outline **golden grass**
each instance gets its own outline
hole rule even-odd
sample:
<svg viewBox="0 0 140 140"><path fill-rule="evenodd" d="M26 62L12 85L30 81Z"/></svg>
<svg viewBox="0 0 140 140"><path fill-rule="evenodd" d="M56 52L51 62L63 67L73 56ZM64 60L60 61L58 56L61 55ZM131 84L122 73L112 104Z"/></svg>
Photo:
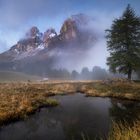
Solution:
<svg viewBox="0 0 140 140"><path fill-rule="evenodd" d="M29 114L33 112L37 109L42 106L49 106L58 105L57 101L54 100L49 98L49 96L56 95L61 95L79 92L86 94L88 96L89 96L112 97L125 99L134 100L140 100L140 83L119 82L114 82L110 84L111 83L100 81L53 81L49 82L36 82L34 83L30 82L22 83L24 82L18 83L0 83L0 123L2 123L22 118L24 118Z"/></svg>
<svg viewBox="0 0 140 140"><path fill-rule="evenodd" d="M17 93L1 93L0 96L0 123L3 124L3 123L19 119L24 118L26 118L28 114L32 113L40 107L45 106L54 106L58 104L57 100L51 99L45 96L45 94L40 94L22 93L23 94Z"/></svg>
<svg viewBox="0 0 140 140"><path fill-rule="evenodd" d="M131 127L128 123L124 122L126 123L120 123L122 122L118 123L120 124L113 122L113 126L112 126L110 134L108 140L140 140L140 120L136 120Z"/></svg>
<svg viewBox="0 0 140 140"><path fill-rule="evenodd" d="M77 88L75 88L75 85L66 83L60 83L58 84L57 82L47 83L27 83L21 82L15 83L0 83L0 122L1 124L7 122L15 120L22 118L26 118L28 114L32 113L40 107L45 106L54 106L58 104L59 103L55 100L48 97L50 96L59 94L60 95L61 95L69 93L75 93Z"/></svg>
<svg viewBox="0 0 140 140"><path fill-rule="evenodd" d="M123 82L116 82L110 83L100 82L96 82L94 83L86 84L82 86L81 87L80 91L84 93L88 96L93 96L106 97L110 97L119 98L123 99L136 100L140 101L140 83Z"/></svg>

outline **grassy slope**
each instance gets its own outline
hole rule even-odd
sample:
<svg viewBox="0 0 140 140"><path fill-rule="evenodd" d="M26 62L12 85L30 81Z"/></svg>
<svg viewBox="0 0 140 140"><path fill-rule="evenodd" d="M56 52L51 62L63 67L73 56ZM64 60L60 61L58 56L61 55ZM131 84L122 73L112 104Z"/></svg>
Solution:
<svg viewBox="0 0 140 140"><path fill-rule="evenodd" d="M30 81L35 80L42 79L38 76L33 76L29 75L19 72L4 71L0 71L0 82L4 82L19 81L25 81L32 80Z"/></svg>

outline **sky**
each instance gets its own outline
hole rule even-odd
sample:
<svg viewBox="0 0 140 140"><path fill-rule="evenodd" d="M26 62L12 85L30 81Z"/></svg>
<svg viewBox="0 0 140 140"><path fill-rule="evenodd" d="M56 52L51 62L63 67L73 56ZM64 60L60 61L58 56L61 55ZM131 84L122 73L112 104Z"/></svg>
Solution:
<svg viewBox="0 0 140 140"><path fill-rule="evenodd" d="M92 16L94 20L95 31L101 34L103 38L100 38L100 42L97 44L98 48L94 48L99 51L100 51L100 55L103 55L102 60L97 60L98 63L106 63L103 60L106 56L107 55L105 39L104 38L104 30L110 27L112 22L112 20L121 16L123 12L127 5L127 4L131 4L131 5L135 10L138 15L140 15L140 0L0 0L0 53L7 50L19 40L19 39L23 37L25 33L29 28L33 26L37 26L40 30L41 32L45 32L48 28L53 27L59 33L61 27L65 19L75 14L82 13Z"/></svg>

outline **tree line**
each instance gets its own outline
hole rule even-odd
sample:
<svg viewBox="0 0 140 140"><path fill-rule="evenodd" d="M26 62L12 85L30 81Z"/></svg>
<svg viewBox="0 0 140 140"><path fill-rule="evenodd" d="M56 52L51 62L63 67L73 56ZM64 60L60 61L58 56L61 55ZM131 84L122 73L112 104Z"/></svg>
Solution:
<svg viewBox="0 0 140 140"><path fill-rule="evenodd" d="M88 67L83 67L80 72L79 72L75 70L71 71L71 72L66 69L51 69L46 72L48 73L46 73L43 75L41 76L46 77L53 79L53 78L55 79L59 78L57 79L62 79L77 80L106 80L106 79L119 77L121 78L125 76L122 74L114 74L110 72L105 69L102 68L98 66L94 66L91 71L90 69L89 71Z"/></svg>

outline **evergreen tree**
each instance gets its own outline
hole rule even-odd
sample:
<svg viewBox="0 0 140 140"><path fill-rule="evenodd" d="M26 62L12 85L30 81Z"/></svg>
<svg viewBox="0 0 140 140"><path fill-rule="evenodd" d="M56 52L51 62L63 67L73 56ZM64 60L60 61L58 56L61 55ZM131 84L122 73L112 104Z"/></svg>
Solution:
<svg viewBox="0 0 140 140"><path fill-rule="evenodd" d="M107 59L107 63L109 66L111 71L115 73L115 72L119 72L125 74L127 74L129 80L131 80L131 76L133 71L138 71L136 70L140 68L140 18L137 16L136 15L134 10L128 5L122 16L122 17L119 18L114 20L112 25L111 28L112 29L106 30L107 36L106 34L107 42L107 46L109 53L110 51L110 55Z"/></svg>
<svg viewBox="0 0 140 140"><path fill-rule="evenodd" d="M96 66L94 66L92 70L92 79L97 80L104 80L108 78L108 75L106 70L101 68L102 67Z"/></svg>
<svg viewBox="0 0 140 140"><path fill-rule="evenodd" d="M81 73L81 78L85 80L89 80L91 78L89 69L87 67L83 67Z"/></svg>
<svg viewBox="0 0 140 140"><path fill-rule="evenodd" d="M79 73L75 70L73 70L71 74L71 78L74 79L74 80L79 78Z"/></svg>

